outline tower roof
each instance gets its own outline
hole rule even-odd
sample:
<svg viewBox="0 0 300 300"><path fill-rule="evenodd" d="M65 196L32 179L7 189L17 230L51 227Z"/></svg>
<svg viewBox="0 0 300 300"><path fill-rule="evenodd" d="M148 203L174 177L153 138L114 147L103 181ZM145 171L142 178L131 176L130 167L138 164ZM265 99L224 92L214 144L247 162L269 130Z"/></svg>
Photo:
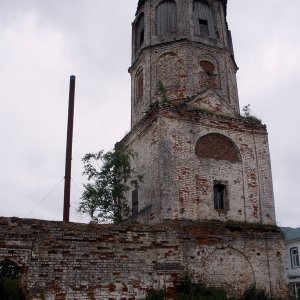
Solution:
<svg viewBox="0 0 300 300"><path fill-rule="evenodd" d="M138 0L137 13L138 11L138 10L149 0ZM225 9L225 13L227 10L227 1L229 0L219 0L222 1L223 4Z"/></svg>
<svg viewBox="0 0 300 300"><path fill-rule="evenodd" d="M145 4L146 0L139 0L138 3L137 10L138 10Z"/></svg>

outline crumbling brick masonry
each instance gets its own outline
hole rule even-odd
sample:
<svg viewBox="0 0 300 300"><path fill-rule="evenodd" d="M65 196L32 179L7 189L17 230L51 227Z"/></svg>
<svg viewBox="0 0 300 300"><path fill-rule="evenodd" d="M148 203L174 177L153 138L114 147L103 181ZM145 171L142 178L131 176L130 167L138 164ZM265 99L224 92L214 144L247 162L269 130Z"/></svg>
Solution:
<svg viewBox="0 0 300 300"><path fill-rule="evenodd" d="M202 281L210 285L225 285L228 291L239 294L247 287L254 283L264 288L272 294L285 295L285 283L282 277L283 269L284 246L280 231L274 226L249 225L240 223L207 222L203 223L180 223L174 222L162 225L93 225L10 218L0 218L0 260L9 259L17 263L22 269L21 284L27 300L40 299L55 300L76 299L80 300L91 299L111 300L132 299L144 299L147 289L160 287L166 290L168 299L174 299L174 289L186 271L197 281Z"/></svg>

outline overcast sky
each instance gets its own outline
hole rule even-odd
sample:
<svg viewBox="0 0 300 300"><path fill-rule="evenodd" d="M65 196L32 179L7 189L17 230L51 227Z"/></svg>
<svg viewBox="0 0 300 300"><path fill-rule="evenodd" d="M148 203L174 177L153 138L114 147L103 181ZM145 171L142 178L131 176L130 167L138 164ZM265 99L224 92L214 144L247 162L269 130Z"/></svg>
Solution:
<svg viewBox="0 0 300 300"><path fill-rule="evenodd" d="M0 0L0 135L1 139L0 156L1 165L0 184L0 215L55 220L62 220L63 190L69 75L76 75L75 123L74 130L72 185L72 204L71 221L83 222L88 219L77 214L76 210L81 195L83 182L81 157L86 153L104 149L108 150L130 130L130 77L127 71L130 65L131 37L131 23L134 18L137 0ZM300 115L300 0L228 0L228 21L233 37L236 61L239 67L238 76L239 95L241 107L250 102L253 114L261 118L268 127L277 218L277 223L282 226L300 227L300 136L298 132Z"/></svg>

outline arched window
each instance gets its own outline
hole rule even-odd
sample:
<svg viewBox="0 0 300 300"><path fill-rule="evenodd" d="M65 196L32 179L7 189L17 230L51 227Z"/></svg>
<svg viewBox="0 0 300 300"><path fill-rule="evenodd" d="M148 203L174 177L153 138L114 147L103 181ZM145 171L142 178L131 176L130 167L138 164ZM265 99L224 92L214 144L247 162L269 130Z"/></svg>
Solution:
<svg viewBox="0 0 300 300"><path fill-rule="evenodd" d="M208 134L198 139L195 149L195 153L198 157L206 159L210 159L223 160L233 162L240 162L240 156L237 148L233 142L227 137L220 134L212 133L213 134Z"/></svg>
<svg viewBox="0 0 300 300"><path fill-rule="evenodd" d="M136 76L135 85L135 103L137 103L141 101L143 97L144 91L144 80L143 69L140 69L137 74Z"/></svg>
<svg viewBox="0 0 300 300"><path fill-rule="evenodd" d="M194 15L194 19L195 35L199 35L204 37L208 37L215 38L215 32L214 25L213 16L211 8L206 1L202 0L195 0L193 4Z"/></svg>
<svg viewBox="0 0 300 300"><path fill-rule="evenodd" d="M175 33L177 29L177 9L175 1L167 0L160 3L157 7L156 12L157 34L161 36L164 35Z"/></svg>
<svg viewBox="0 0 300 300"><path fill-rule="evenodd" d="M136 51L137 51L143 46L144 42L144 14L142 13L138 18L136 23L135 32L135 41Z"/></svg>
<svg viewBox="0 0 300 300"><path fill-rule="evenodd" d="M218 183L214 185L214 208L218 210L222 210L226 208L226 186L222 184Z"/></svg>

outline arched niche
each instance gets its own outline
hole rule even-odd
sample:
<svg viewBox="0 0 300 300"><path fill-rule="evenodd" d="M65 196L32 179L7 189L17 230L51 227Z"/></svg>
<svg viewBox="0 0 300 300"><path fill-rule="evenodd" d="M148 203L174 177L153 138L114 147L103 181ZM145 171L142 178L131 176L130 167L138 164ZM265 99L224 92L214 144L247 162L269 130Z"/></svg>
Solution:
<svg viewBox="0 0 300 300"><path fill-rule="evenodd" d="M158 58L156 66L156 70L157 82L161 81L163 83L164 87L167 91L177 90L181 88L182 84L182 80L185 76L184 75L183 67L178 57L175 53L169 52L162 54L159 58Z"/></svg>
<svg viewBox="0 0 300 300"><path fill-rule="evenodd" d="M219 81L219 69L217 61L211 56L209 55L203 55L198 58L199 77L200 85L209 87L210 88L218 88L220 84Z"/></svg>
<svg viewBox="0 0 300 300"><path fill-rule="evenodd" d="M223 160L233 162L241 162L240 154L236 146L232 140L225 136L220 134L215 133L211 133L203 136L199 138L196 144L195 149L195 154L200 158L208 159Z"/></svg>
<svg viewBox="0 0 300 300"><path fill-rule="evenodd" d="M220 249L215 249L214 251L204 258L202 268L203 271L202 276L202 281L209 286L226 286L227 288L231 288L230 295L242 294L246 289L255 284L255 279L254 270L252 265L248 258L240 251L231 247L224 246Z"/></svg>

